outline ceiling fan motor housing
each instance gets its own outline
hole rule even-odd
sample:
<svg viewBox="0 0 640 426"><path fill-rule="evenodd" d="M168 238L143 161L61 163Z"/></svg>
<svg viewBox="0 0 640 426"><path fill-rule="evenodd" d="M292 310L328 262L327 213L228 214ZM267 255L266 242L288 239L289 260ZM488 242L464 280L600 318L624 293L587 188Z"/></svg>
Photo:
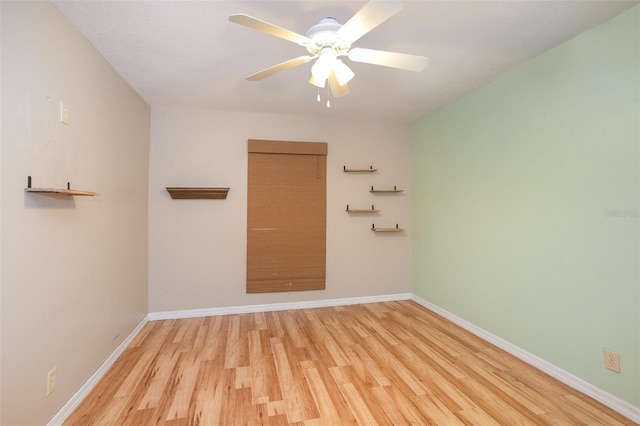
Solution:
<svg viewBox="0 0 640 426"><path fill-rule="evenodd" d="M350 47L350 43L348 43L338 37L337 32L342 26L342 24L338 23L337 19L332 17L327 17L320 20L319 23L313 26L307 31L306 36L312 41L306 44L306 47L309 52L314 55L318 55L323 48L329 47L335 50L337 56L348 51Z"/></svg>

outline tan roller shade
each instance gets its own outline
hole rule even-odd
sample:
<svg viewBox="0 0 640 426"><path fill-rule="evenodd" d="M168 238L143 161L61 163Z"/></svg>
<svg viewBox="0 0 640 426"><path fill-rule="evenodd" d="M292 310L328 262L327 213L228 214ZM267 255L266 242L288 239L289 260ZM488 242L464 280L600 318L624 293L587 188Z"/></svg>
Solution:
<svg viewBox="0 0 640 426"><path fill-rule="evenodd" d="M326 166L327 144L322 143L249 140L248 151L247 276L247 293L312 290L325 289L326 251Z"/></svg>

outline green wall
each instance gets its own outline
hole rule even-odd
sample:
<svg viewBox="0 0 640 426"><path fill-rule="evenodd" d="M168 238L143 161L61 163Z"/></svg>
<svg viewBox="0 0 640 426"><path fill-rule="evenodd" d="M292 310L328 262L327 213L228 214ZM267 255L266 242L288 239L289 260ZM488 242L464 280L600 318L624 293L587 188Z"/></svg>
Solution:
<svg viewBox="0 0 640 426"><path fill-rule="evenodd" d="M507 73L486 86L412 124L412 293L490 332L640 408L639 162L640 158L640 5ZM622 374L604 369L603 347L620 352Z"/></svg>

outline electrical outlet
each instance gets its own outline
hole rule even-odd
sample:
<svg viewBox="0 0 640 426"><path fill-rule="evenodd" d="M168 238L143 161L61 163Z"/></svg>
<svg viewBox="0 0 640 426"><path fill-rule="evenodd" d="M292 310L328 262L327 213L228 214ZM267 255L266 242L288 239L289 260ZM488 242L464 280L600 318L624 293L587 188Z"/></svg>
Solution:
<svg viewBox="0 0 640 426"><path fill-rule="evenodd" d="M606 348L604 350L604 362L606 368L617 373L620 373L620 357L618 353Z"/></svg>
<svg viewBox="0 0 640 426"><path fill-rule="evenodd" d="M54 391L56 387L57 373L57 368L55 367L50 371L48 372L47 379L47 391L46 395L48 396Z"/></svg>

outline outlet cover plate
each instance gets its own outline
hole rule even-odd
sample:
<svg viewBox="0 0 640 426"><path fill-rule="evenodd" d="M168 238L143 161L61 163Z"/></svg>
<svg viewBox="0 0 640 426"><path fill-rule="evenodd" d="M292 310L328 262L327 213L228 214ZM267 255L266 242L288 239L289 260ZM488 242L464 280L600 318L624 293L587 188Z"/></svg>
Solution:
<svg viewBox="0 0 640 426"><path fill-rule="evenodd" d="M67 105L63 102L61 100L60 105L60 114L59 121L65 125L69 125L70 122L69 117L69 109Z"/></svg>
<svg viewBox="0 0 640 426"><path fill-rule="evenodd" d="M620 357L618 353L609 349L604 348L604 362L606 368L617 373L620 373Z"/></svg>
<svg viewBox="0 0 640 426"><path fill-rule="evenodd" d="M47 391L46 395L48 396L54 391L56 387L57 375L57 369L55 366L53 369L48 372L47 379Z"/></svg>

